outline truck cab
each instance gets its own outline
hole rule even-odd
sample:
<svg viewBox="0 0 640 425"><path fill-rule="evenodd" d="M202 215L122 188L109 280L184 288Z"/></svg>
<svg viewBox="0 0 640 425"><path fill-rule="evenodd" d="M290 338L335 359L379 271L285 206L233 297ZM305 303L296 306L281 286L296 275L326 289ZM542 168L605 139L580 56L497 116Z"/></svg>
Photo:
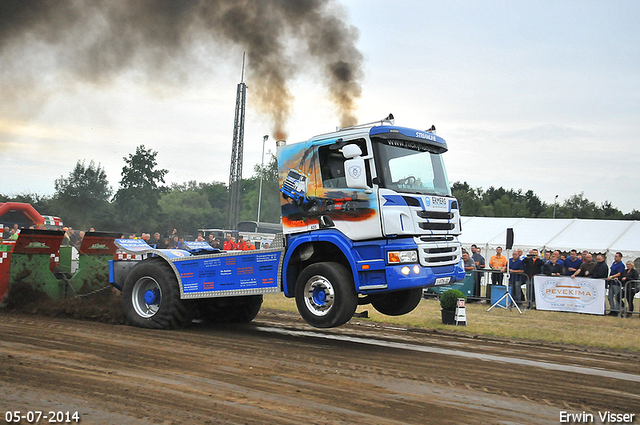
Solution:
<svg viewBox="0 0 640 425"><path fill-rule="evenodd" d="M395 126L391 115L388 119L317 136L305 142L288 145L280 143L277 154L282 196L281 201L283 228L286 238L285 269L283 273L283 290L286 296L300 298L297 305L306 321L323 322L326 318L327 303L336 302L336 286L323 276L328 283L303 281L325 272L314 269L315 275L307 277L306 268L322 263L331 263L331 272L347 275L349 290L356 305L370 303L382 313L393 315L406 314L418 305L424 287L449 284L464 279L464 269L461 265L461 246L456 237L461 233L459 205L451 193L443 158L447 148L446 141L433 132ZM294 191L290 190L292 175L304 183ZM355 311L352 298L347 309Z"/></svg>

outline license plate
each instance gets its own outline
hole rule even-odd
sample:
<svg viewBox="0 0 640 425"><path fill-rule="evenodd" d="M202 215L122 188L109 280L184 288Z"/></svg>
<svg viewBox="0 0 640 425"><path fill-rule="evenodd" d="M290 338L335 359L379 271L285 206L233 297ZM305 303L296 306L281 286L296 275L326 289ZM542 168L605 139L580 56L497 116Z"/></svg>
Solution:
<svg viewBox="0 0 640 425"><path fill-rule="evenodd" d="M443 277L441 278L437 278L435 282L435 285L445 285L449 283L451 278L449 277Z"/></svg>

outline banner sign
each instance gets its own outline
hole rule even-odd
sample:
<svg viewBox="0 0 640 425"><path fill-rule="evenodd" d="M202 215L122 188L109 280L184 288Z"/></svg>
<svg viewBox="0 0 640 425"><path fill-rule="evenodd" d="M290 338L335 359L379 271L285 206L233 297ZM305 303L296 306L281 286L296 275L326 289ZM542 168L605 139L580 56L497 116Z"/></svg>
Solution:
<svg viewBox="0 0 640 425"><path fill-rule="evenodd" d="M208 258L197 258L193 260L177 261L174 264L181 277L184 294L221 291L254 289L261 290L268 288L278 288L278 280L279 262L283 251L248 251L239 255L224 255Z"/></svg>
<svg viewBox="0 0 640 425"><path fill-rule="evenodd" d="M541 310L561 311L603 315L605 308L605 279L578 278L550 276L534 276L535 299L536 309Z"/></svg>

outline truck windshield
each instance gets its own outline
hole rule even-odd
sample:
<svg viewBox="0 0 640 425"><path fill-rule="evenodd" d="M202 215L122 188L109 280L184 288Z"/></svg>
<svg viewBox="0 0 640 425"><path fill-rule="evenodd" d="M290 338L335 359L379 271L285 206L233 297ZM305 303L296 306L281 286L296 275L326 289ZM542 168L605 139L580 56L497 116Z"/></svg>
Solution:
<svg viewBox="0 0 640 425"><path fill-rule="evenodd" d="M379 182L379 186L400 192L448 196L452 195L441 154L427 151L428 145L421 143L407 143L390 140L373 139L373 147L376 157L376 166Z"/></svg>

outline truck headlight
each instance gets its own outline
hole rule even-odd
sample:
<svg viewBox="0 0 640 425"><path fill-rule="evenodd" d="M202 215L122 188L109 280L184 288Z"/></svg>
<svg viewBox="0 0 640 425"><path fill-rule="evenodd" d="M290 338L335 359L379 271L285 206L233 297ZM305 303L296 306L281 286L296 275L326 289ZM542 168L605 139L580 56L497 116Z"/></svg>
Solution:
<svg viewBox="0 0 640 425"><path fill-rule="evenodd" d="M410 251L391 251L387 252L387 260L389 264L414 263L418 262L418 254L416 250L412 250Z"/></svg>

